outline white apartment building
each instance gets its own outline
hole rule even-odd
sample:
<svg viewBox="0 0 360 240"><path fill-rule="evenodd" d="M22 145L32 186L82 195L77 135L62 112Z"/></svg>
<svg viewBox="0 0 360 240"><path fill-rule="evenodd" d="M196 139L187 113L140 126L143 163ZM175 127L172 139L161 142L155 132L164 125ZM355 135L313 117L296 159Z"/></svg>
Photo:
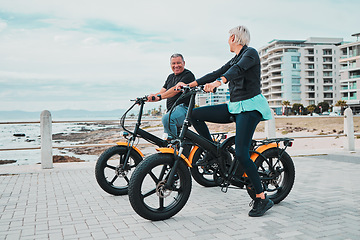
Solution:
<svg viewBox="0 0 360 240"><path fill-rule="evenodd" d="M230 100L230 96L228 88L228 86L227 84L219 87L215 93L207 93L197 94L196 99L196 103L198 106L213 105L224 103L226 103Z"/></svg>
<svg viewBox="0 0 360 240"><path fill-rule="evenodd" d="M340 97L339 64L340 51L338 47L344 39L340 38L318 38L312 37L305 40L273 40L259 50L261 65L261 75L262 93L267 99L271 108L275 111L276 114L281 114L283 101L289 101L291 105L295 103L301 103L306 107L313 104L316 105L321 102L326 102L333 106Z"/></svg>
<svg viewBox="0 0 360 240"><path fill-rule="evenodd" d="M340 52L340 79L341 89L340 91L341 95L341 99L347 102L348 106L352 109L354 113L360 113L360 40L359 42L360 33L351 35L357 37L357 41L353 43L349 43L339 46Z"/></svg>

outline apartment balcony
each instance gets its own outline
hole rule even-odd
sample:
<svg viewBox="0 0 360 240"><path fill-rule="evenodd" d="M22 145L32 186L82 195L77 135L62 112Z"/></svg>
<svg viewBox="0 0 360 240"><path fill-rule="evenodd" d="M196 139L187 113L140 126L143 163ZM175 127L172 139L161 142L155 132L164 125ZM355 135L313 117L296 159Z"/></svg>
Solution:
<svg viewBox="0 0 360 240"><path fill-rule="evenodd" d="M331 87L327 88L324 87L323 91L326 92L333 92L333 88L332 87L330 88Z"/></svg>
<svg viewBox="0 0 360 240"><path fill-rule="evenodd" d="M326 50L323 50L323 55L326 56L331 56L332 54L332 50L330 49Z"/></svg>
<svg viewBox="0 0 360 240"><path fill-rule="evenodd" d="M323 70L333 70L333 66L330 64L324 64L323 66Z"/></svg>
<svg viewBox="0 0 360 240"><path fill-rule="evenodd" d="M268 65L263 67L262 65L261 70L263 72L267 72L269 67Z"/></svg>
<svg viewBox="0 0 360 240"><path fill-rule="evenodd" d="M270 84L269 86L264 86L266 87L262 86L261 89L263 91L269 91L271 88Z"/></svg>
<svg viewBox="0 0 360 240"><path fill-rule="evenodd" d="M360 74L353 74L355 75L350 75L350 79L353 80L357 80L359 78L360 80Z"/></svg>
<svg viewBox="0 0 360 240"><path fill-rule="evenodd" d="M282 76L281 72L282 68L281 67L277 67L275 68L271 68L269 69L269 73L273 74L271 75L273 76L277 76L278 75Z"/></svg>
<svg viewBox="0 0 360 240"><path fill-rule="evenodd" d="M261 76L262 78L266 78L264 77L268 78L269 77L269 73L267 69L266 71L262 71Z"/></svg>
<svg viewBox="0 0 360 240"><path fill-rule="evenodd" d="M315 68L314 64L306 64L305 66L305 70L314 70Z"/></svg>
<svg viewBox="0 0 360 240"><path fill-rule="evenodd" d="M354 97L342 97L341 100L346 100L344 101L349 100L357 100L357 96L352 96Z"/></svg>
<svg viewBox="0 0 360 240"><path fill-rule="evenodd" d="M281 79L282 77L282 75L280 74L272 74L270 78L273 80L276 79Z"/></svg>
<svg viewBox="0 0 360 240"><path fill-rule="evenodd" d="M315 77L315 75L313 71L312 72L308 71L310 72L307 72L307 74L305 74L306 79L307 78L311 78Z"/></svg>
<svg viewBox="0 0 360 240"><path fill-rule="evenodd" d="M340 92L351 92L349 91L356 92L357 90L357 85L356 83L352 83L354 84L344 86L343 84L341 87Z"/></svg>
<svg viewBox="0 0 360 240"><path fill-rule="evenodd" d="M270 78L263 76L261 78L261 83L266 85L267 84L271 83L270 82Z"/></svg>
<svg viewBox="0 0 360 240"><path fill-rule="evenodd" d="M304 59L305 64L313 64L315 59L313 58L315 57L305 57L305 61Z"/></svg>
<svg viewBox="0 0 360 240"><path fill-rule="evenodd" d="M276 88L281 88L283 85L283 83L279 83L273 82L270 84L271 87Z"/></svg>
<svg viewBox="0 0 360 240"><path fill-rule="evenodd" d="M277 59L280 59L281 62L281 57L283 56L283 52L276 52L278 53L274 53L268 56L268 61L270 62Z"/></svg>
<svg viewBox="0 0 360 240"><path fill-rule="evenodd" d="M277 95L283 95L281 94L285 92L281 90L274 91L273 89L271 92L274 96L274 94Z"/></svg>
<svg viewBox="0 0 360 240"><path fill-rule="evenodd" d="M323 63L332 63L333 62L332 57L323 57Z"/></svg>
<svg viewBox="0 0 360 240"><path fill-rule="evenodd" d="M282 62L276 62L269 64L269 71L274 70L276 70L280 71L282 68Z"/></svg>
<svg viewBox="0 0 360 240"><path fill-rule="evenodd" d="M273 46L269 47L267 52L270 54L270 53L275 52L275 53L279 53L279 50L292 49L299 49L300 47L299 45L295 44L276 44Z"/></svg>

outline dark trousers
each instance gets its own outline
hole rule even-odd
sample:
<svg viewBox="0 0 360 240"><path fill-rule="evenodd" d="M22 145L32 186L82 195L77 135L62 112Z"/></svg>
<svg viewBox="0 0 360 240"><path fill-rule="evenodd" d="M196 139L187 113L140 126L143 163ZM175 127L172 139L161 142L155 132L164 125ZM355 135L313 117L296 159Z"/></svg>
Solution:
<svg viewBox="0 0 360 240"><path fill-rule="evenodd" d="M250 158L249 151L253 135L257 126L263 116L257 111L253 111L243 112L239 114L231 114L228 110L227 104L219 104L221 105L207 106L194 109L191 118L192 123L197 132L202 136L210 140L211 140L211 135L205 121L215 123L231 123L232 121L229 117L234 116L236 120L235 153L237 159L243 168L255 188L256 195L264 191L263 190L258 172L255 164Z"/></svg>

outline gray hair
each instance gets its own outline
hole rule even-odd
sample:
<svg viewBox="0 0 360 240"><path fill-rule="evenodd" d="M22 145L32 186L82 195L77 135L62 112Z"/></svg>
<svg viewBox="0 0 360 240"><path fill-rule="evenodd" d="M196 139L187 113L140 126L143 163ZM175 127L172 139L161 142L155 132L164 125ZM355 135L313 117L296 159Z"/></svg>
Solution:
<svg viewBox="0 0 360 240"><path fill-rule="evenodd" d="M184 63L185 61L184 60L184 56L183 58L182 54L177 53L173 53L175 54L171 55L170 60L170 62L172 58L182 57L181 58Z"/></svg>
<svg viewBox="0 0 360 240"><path fill-rule="evenodd" d="M235 42L236 42L241 45L248 45L250 41L250 33L248 29L244 26L237 26L229 31L231 37L231 35L234 35L235 37Z"/></svg>

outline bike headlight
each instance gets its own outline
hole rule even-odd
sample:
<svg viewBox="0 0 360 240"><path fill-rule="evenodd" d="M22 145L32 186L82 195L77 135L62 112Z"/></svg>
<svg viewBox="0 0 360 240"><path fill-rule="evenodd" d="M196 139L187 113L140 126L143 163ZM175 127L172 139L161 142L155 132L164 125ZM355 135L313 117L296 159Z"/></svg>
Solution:
<svg viewBox="0 0 360 240"><path fill-rule="evenodd" d="M125 131L124 130L121 134L121 136L125 137L125 139L128 135L129 137L129 133Z"/></svg>

